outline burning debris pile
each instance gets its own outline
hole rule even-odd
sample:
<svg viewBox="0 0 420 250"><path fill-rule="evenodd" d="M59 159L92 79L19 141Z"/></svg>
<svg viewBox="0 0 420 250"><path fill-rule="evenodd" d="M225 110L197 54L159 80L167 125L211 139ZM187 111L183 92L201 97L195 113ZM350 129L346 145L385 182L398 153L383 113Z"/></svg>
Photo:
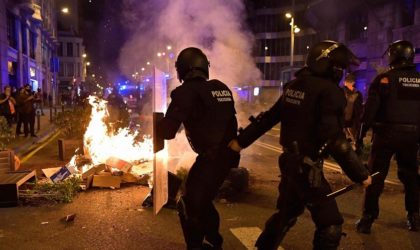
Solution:
<svg viewBox="0 0 420 250"><path fill-rule="evenodd" d="M44 174L54 182L62 181L71 175L80 175L84 182L87 189L92 186L101 187L119 188L121 183L136 183L147 184L150 174L154 170L150 161L153 157L153 148L151 136L143 135L142 140L137 139L139 136L138 131L131 132L129 128L123 128L113 131L107 125L105 121L108 117L107 102L97 97L89 96L89 102L92 107L91 119L84 135L83 142L83 149L78 149L67 165L57 169L44 170Z"/></svg>

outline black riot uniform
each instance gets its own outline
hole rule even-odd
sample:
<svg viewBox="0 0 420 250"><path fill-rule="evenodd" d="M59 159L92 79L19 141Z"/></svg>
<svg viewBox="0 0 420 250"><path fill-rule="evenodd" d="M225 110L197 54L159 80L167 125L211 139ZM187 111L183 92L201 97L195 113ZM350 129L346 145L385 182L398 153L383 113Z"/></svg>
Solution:
<svg viewBox="0 0 420 250"><path fill-rule="evenodd" d="M204 239L212 245L212 249L222 249L223 237L219 233L219 215L212 202L224 180L232 167L237 167L239 163L239 154L227 147L228 143L237 136L237 124L232 93L225 84L217 80L207 80L209 63L205 55L198 48L187 48L179 54L176 64L178 78L184 82L171 93L171 102L164 118L158 125L158 134L165 139L173 139L179 127L183 123L188 140L192 148L199 155L189 172L186 182L186 191L178 203L179 214L184 236L188 249L202 249Z"/></svg>
<svg viewBox="0 0 420 250"><path fill-rule="evenodd" d="M371 84L365 110L362 120L363 124L361 136L358 143L360 143L365 135L368 128L373 127L373 141L369 164L371 172L380 172L379 178L375 178L370 186L366 189L363 215L357 226L358 231L364 233L370 233L372 223L379 216L379 197L384 187L384 182L388 172L391 157L395 154L398 166L398 176L405 188L405 205L408 215L408 226L410 230L417 231L418 227L419 199L419 191L416 178L418 169L417 158L420 118L420 73L416 71L413 61L414 55L413 45L406 41L397 41L390 45L388 52L391 69L385 73L378 75Z"/></svg>
<svg viewBox="0 0 420 250"><path fill-rule="evenodd" d="M362 182L368 178L368 173L347 141L343 132L343 113L346 102L344 94L338 85L342 75L342 70L348 66L353 55L344 45L333 41L324 41L312 47L307 58L307 66L298 72L295 79L285 85L283 94L275 104L267 111L262 113L246 128L240 134L237 139L241 148L246 147L279 122L281 123L280 143L285 151L279 158L279 163L281 174L281 181L279 185L279 197L277 201L277 207L278 211L269 218L262 233L259 237L256 245L258 249L271 250L277 249L288 230L295 224L297 217L303 213L305 206L309 209L316 226L313 244L315 249L337 249L341 236L343 219L334 200L316 203L332 191L322 172L322 157L330 153L351 179L356 182Z"/></svg>

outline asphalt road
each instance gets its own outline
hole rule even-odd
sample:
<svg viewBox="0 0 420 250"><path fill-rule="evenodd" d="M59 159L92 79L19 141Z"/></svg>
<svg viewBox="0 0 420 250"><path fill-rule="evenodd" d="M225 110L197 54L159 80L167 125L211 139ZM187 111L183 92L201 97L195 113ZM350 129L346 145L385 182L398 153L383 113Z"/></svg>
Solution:
<svg viewBox="0 0 420 250"><path fill-rule="evenodd" d="M0 249L185 249L182 233L175 210L165 209L156 217L150 209L142 209L140 204L150 189L142 186L128 186L117 190L93 189L81 193L71 204L65 204L34 206L23 206L11 208L0 208ZM232 202L219 201L215 203L221 215L221 231L225 238L224 249L251 249L267 218L275 211L274 207L277 196L278 175L277 158L279 154L278 139L278 129L274 128L253 145L243 152L240 165L249 169L251 176L250 190ZM375 224L371 235L361 235L355 232L354 224L361 212L363 190L358 189L339 197L337 201L345 219L344 230L347 235L341 241L340 249L420 249L420 233L409 232L405 227L405 214L403 202L403 191L395 176L395 169L393 165L389 180L397 185L388 183L381 201L381 215ZM305 211L283 241L282 248L287 249L311 249L314 229L309 213ZM57 166L63 164L58 161L56 142L52 142L37 153L23 165L28 168L39 168ZM326 175L335 190L349 183L348 179L339 172L334 165L330 164L325 170ZM76 213L75 221L67 225L60 221L65 215Z"/></svg>

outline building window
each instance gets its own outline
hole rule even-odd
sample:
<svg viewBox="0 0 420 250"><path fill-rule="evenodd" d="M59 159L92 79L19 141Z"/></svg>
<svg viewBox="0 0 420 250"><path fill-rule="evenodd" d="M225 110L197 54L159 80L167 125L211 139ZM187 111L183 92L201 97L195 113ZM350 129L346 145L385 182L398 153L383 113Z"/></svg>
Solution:
<svg viewBox="0 0 420 250"><path fill-rule="evenodd" d="M59 62L59 76L64 76L64 66L62 62Z"/></svg>
<svg viewBox="0 0 420 250"><path fill-rule="evenodd" d="M27 34L27 29L25 24L23 22L21 25L22 41L22 53L26 55L28 54L27 37L28 37Z"/></svg>
<svg viewBox="0 0 420 250"><path fill-rule="evenodd" d="M16 49L17 49L17 40L16 27L15 18L13 14L9 12L7 12L7 33L8 45L13 48Z"/></svg>
<svg viewBox="0 0 420 250"><path fill-rule="evenodd" d="M59 44L57 53L59 57L62 57L63 55L63 44L61 41Z"/></svg>
<svg viewBox="0 0 420 250"><path fill-rule="evenodd" d="M76 43L76 57L80 57L80 44L78 43Z"/></svg>
<svg viewBox="0 0 420 250"><path fill-rule="evenodd" d="M8 75L9 85L12 86L17 87L17 64L16 62L8 61Z"/></svg>
<svg viewBox="0 0 420 250"><path fill-rule="evenodd" d="M73 43L69 42L68 44L67 42L67 56L69 57L73 57Z"/></svg>
<svg viewBox="0 0 420 250"><path fill-rule="evenodd" d="M368 18L367 13L356 13L350 17L347 21L348 27L348 40L351 40L366 39L367 35L367 30Z"/></svg>
<svg viewBox="0 0 420 250"><path fill-rule="evenodd" d="M258 63L257 66L260 70L263 75L263 79L266 80L280 80L281 78L281 73L284 68L289 66L290 62L282 62L280 63Z"/></svg>
<svg viewBox="0 0 420 250"><path fill-rule="evenodd" d="M75 72L74 65L74 63L67 63L66 67L67 69L67 76L69 77L73 77Z"/></svg>
<svg viewBox="0 0 420 250"><path fill-rule="evenodd" d="M414 24L415 13L416 7L416 0L404 0L402 8L402 26L409 26ZM420 4L419 2L418 4Z"/></svg>
<svg viewBox="0 0 420 250"><path fill-rule="evenodd" d="M32 59L35 59L35 51L36 41L36 37L35 33L34 33L30 31L29 34L29 54Z"/></svg>
<svg viewBox="0 0 420 250"><path fill-rule="evenodd" d="M77 75L75 76L80 77L81 76L80 71L81 73L81 63L77 63Z"/></svg>

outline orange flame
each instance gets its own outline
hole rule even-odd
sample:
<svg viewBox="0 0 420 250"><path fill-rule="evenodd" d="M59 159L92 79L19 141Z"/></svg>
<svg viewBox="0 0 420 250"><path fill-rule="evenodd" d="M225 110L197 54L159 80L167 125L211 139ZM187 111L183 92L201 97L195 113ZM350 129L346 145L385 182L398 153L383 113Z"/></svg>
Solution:
<svg viewBox="0 0 420 250"><path fill-rule="evenodd" d="M153 148L151 136L144 136L143 141L141 142L136 141L137 131L133 133L127 128L122 128L114 133L109 133L106 125L104 121L108 116L107 105L107 101L94 96L89 96L88 100L91 106L92 106L91 119L84 135L84 149L85 155L91 158L93 164L88 164L83 167L82 172L86 171L92 167L99 164L104 163L111 157L122 159L134 165L140 161L147 161L153 159ZM69 165L73 164L70 161Z"/></svg>

